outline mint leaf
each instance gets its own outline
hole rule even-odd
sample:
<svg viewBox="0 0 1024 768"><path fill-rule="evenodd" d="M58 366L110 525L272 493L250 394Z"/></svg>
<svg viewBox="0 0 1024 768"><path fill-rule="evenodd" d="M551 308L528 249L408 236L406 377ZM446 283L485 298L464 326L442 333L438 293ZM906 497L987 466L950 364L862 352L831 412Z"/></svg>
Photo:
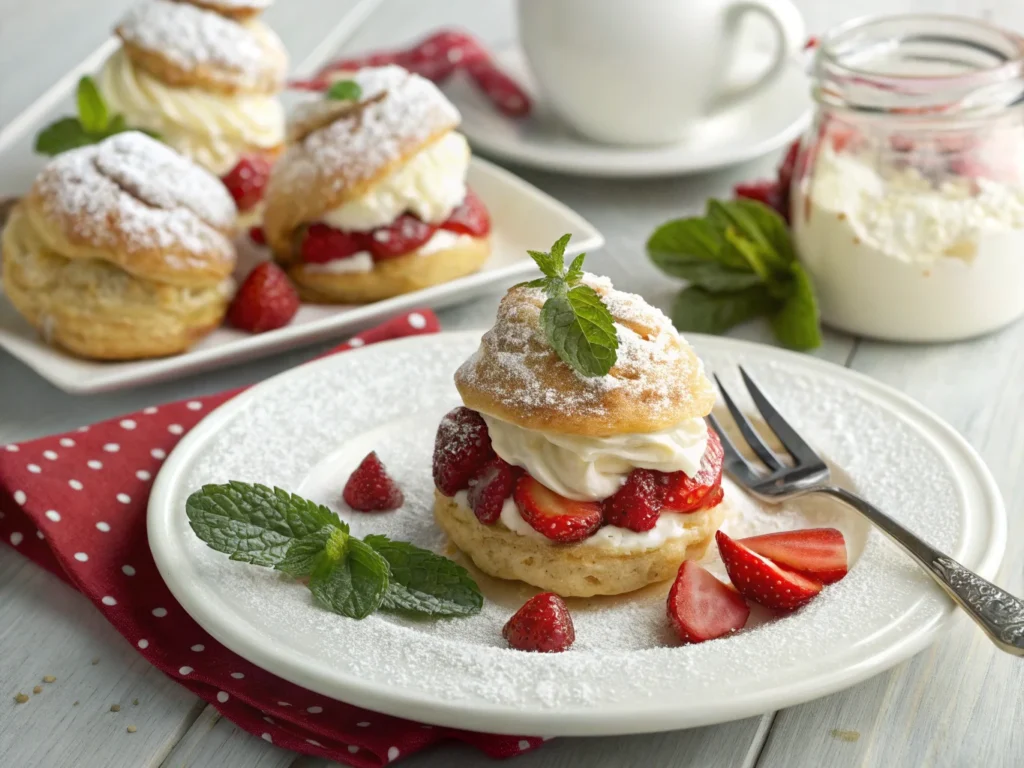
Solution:
<svg viewBox="0 0 1024 768"><path fill-rule="evenodd" d="M743 322L771 311L778 306L777 300L772 297L765 285L758 285L735 291L713 293L700 287L690 287L680 292L675 301L672 310L672 322L679 330L715 334L722 333Z"/></svg>
<svg viewBox="0 0 1024 768"><path fill-rule="evenodd" d="M783 345L798 350L808 350L820 346L822 341L819 326L818 309L812 284L804 269L795 261L791 266L793 276L792 291L789 297L772 318L772 327L776 337Z"/></svg>
<svg viewBox="0 0 1024 768"><path fill-rule="evenodd" d="M537 288L546 289L551 278L542 277L533 280L520 283L513 286L516 288Z"/></svg>
<svg viewBox="0 0 1024 768"><path fill-rule="evenodd" d="M331 526L325 526L318 531L299 539L292 540L283 559L276 563L274 568L298 579L310 577L318 562L330 545L333 549L344 548L347 542L348 534L341 529Z"/></svg>
<svg viewBox="0 0 1024 768"><path fill-rule="evenodd" d="M549 342L562 360L584 376L602 376L608 373L615 363L618 341L612 316L593 289L585 285L577 285L562 296L548 298L541 311L540 322Z"/></svg>
<svg viewBox="0 0 1024 768"><path fill-rule="evenodd" d="M724 235L724 229L720 229L710 218L695 217L674 220L661 225L647 240L647 251L654 264L669 274L674 274L673 267L683 257L687 262L702 261L721 264L723 267L736 270L747 270L748 266L745 260L729 248Z"/></svg>
<svg viewBox="0 0 1024 768"><path fill-rule="evenodd" d="M309 587L317 602L344 616L357 619L364 618L377 610L381 605L389 583L387 562L368 545L355 538L347 538L347 550L339 558L329 549L319 558L310 576Z"/></svg>
<svg viewBox="0 0 1024 768"><path fill-rule="evenodd" d="M392 541L383 535L369 535L363 540L387 561L390 569L390 581L382 604L383 608L397 612L431 616L466 616L476 614L481 610L483 599L478 587L466 569L449 559L406 542Z"/></svg>
<svg viewBox="0 0 1024 768"><path fill-rule="evenodd" d="M796 258L786 224L779 214L763 204L752 200L742 199L733 201L725 202L708 200L708 215L724 232L733 227L738 234L753 244L773 271L786 269Z"/></svg>
<svg viewBox="0 0 1024 768"><path fill-rule="evenodd" d="M742 256L747 263L750 270L763 282L770 282L772 277L772 269L767 261L772 257L766 255L764 251L753 242L747 239L734 227L730 226L724 233L729 246Z"/></svg>
<svg viewBox="0 0 1024 768"><path fill-rule="evenodd" d="M91 77L85 76L80 79L77 90L77 105L80 125L87 134L102 134L107 129L109 118L107 107L95 83Z"/></svg>
<svg viewBox="0 0 1024 768"><path fill-rule="evenodd" d="M570 286L576 285L582 278L583 272L583 263L586 257L586 253L580 253L573 260L565 276L565 282Z"/></svg>
<svg viewBox="0 0 1024 768"><path fill-rule="evenodd" d="M358 101L362 95L362 90L360 85L354 80L339 80L331 84L326 93L326 98L335 100Z"/></svg>
<svg viewBox="0 0 1024 768"><path fill-rule="evenodd" d="M72 149L94 143L95 139L85 132L76 118L67 117L56 121L45 128L37 135L34 149L37 153L48 156L53 156Z"/></svg>
<svg viewBox="0 0 1024 768"><path fill-rule="evenodd" d="M544 276L549 279L561 279L562 275L563 263L556 260L550 253L528 250L527 252L533 259Z"/></svg>
<svg viewBox="0 0 1024 768"><path fill-rule="evenodd" d="M262 485L232 481L223 485L208 485L190 495L186 502L186 512L193 530L211 548L228 554L231 559L263 566L273 566L285 558L292 541L315 533L325 526L333 526L347 533L349 528L329 509L277 488L272 489Z"/></svg>
<svg viewBox="0 0 1024 768"><path fill-rule="evenodd" d="M553 260L556 260L559 266L559 273L561 276L564 272L564 257L566 248L571 239L571 234L566 233L553 244L550 254Z"/></svg>
<svg viewBox="0 0 1024 768"><path fill-rule="evenodd" d="M681 253L660 252L656 255L651 253L652 261L667 274L684 279L692 284L713 291L729 291L748 287L762 282L761 276L747 269L741 270L728 267L717 261L711 261Z"/></svg>

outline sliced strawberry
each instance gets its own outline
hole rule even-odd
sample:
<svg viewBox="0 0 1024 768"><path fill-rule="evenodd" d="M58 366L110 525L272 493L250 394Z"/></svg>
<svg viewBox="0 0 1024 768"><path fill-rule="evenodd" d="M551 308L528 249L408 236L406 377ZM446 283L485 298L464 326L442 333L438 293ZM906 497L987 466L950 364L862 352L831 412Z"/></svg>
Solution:
<svg viewBox="0 0 1024 768"><path fill-rule="evenodd" d="M411 215L403 214L390 225L373 230L365 239L365 248L371 252L375 259L383 260L407 255L424 245L434 234L437 228L423 222Z"/></svg>
<svg viewBox="0 0 1024 768"><path fill-rule="evenodd" d="M590 536L600 527L602 520L601 503L570 500L552 491L527 474L520 478L516 485L513 497L523 519L533 528L548 538L561 543L568 543L580 541Z"/></svg>
<svg viewBox="0 0 1024 768"><path fill-rule="evenodd" d="M745 547L780 566L826 584L831 584L843 578L848 573L847 552L843 535L839 530L832 528L813 528L760 535L737 540Z"/></svg>
<svg viewBox="0 0 1024 768"><path fill-rule="evenodd" d="M760 202L776 211L780 211L783 204L783 191L778 181L772 180L763 180L738 184L734 186L735 197L748 199Z"/></svg>
<svg viewBox="0 0 1024 768"><path fill-rule="evenodd" d="M567 607L562 598L553 593L542 593L528 600L508 621L503 627L502 634L512 648L523 651L546 652L559 652L567 650L575 641L575 633L573 623Z"/></svg>
<svg viewBox="0 0 1024 768"><path fill-rule="evenodd" d="M264 230L260 227L251 227L248 233L251 240L258 245L266 245L266 238Z"/></svg>
<svg viewBox="0 0 1024 768"><path fill-rule="evenodd" d="M684 643L697 643L727 635L742 628L750 614L750 608L739 593L693 561L684 561L671 588L667 602L667 613L673 627Z"/></svg>
<svg viewBox="0 0 1024 768"><path fill-rule="evenodd" d="M377 511L398 509L404 502L403 494L395 482L389 475L375 452L371 452L363 460L349 478L343 490L344 501L354 510L363 511Z"/></svg>
<svg viewBox="0 0 1024 768"><path fill-rule="evenodd" d="M682 472L678 472L660 475L659 480L663 485L662 492L664 510L687 513L696 511L704 506L705 498L716 486L720 485L724 453L717 433L712 429L708 429L707 446L697 474L692 478Z"/></svg>
<svg viewBox="0 0 1024 768"><path fill-rule="evenodd" d="M308 227L301 245L301 257L303 262L308 263L321 264L340 259L348 258L361 251L367 250L364 240L364 236L358 233L343 232L321 223L315 223Z"/></svg>
<svg viewBox="0 0 1024 768"><path fill-rule="evenodd" d="M461 204L455 208L447 220L440 227L446 230L481 238L489 233L491 224L488 212L483 203L473 191L467 188L466 196Z"/></svg>
<svg viewBox="0 0 1024 768"><path fill-rule="evenodd" d="M504 503L512 494L517 480L522 473L521 469L509 464L499 457L495 456L479 469L469 481L468 502L481 523L488 525L493 524L500 516Z"/></svg>
<svg viewBox="0 0 1024 768"><path fill-rule="evenodd" d="M254 207L262 199L264 190L270 175L272 164L268 157L256 154L243 156L236 165L222 178L222 182L233 198L239 211L246 211Z"/></svg>
<svg viewBox="0 0 1024 768"><path fill-rule="evenodd" d="M464 407L458 407L449 412L441 421L436 434L433 456L433 476L435 485L442 494L450 497L469 486L469 481L494 455L486 424L479 413Z"/></svg>
<svg viewBox="0 0 1024 768"><path fill-rule="evenodd" d="M762 558L740 543L735 541L720 530L716 532L716 540L720 554L730 578L741 595L766 607L783 611L792 611L806 604L822 590L822 583L807 578L797 573L785 570Z"/></svg>
<svg viewBox="0 0 1024 768"><path fill-rule="evenodd" d="M713 508L721 503L724 499L724 490L720 483L710 491L705 497L702 504L701 509L705 510Z"/></svg>
<svg viewBox="0 0 1024 768"><path fill-rule="evenodd" d="M657 480L657 475L654 471L645 469L635 469L630 474L622 488L614 495L603 502L604 521L610 525L621 527L640 532L652 529L658 521L662 504L660 489Z"/></svg>
<svg viewBox="0 0 1024 768"><path fill-rule="evenodd" d="M285 326L294 316L300 307L300 299L284 271L273 262L262 262L249 274L238 290L227 312L227 319L230 324L240 329L255 333L260 333Z"/></svg>
<svg viewBox="0 0 1024 768"><path fill-rule="evenodd" d="M777 178L781 193L787 200L791 186L796 170L800 149L800 141L796 140L789 147L782 161L777 170Z"/></svg>

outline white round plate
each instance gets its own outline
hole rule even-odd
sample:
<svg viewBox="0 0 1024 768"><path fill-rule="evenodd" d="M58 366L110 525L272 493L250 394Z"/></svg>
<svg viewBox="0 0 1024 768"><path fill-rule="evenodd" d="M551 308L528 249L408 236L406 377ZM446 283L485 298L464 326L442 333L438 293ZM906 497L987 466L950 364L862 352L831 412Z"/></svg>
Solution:
<svg viewBox="0 0 1024 768"><path fill-rule="evenodd" d="M153 489L148 514L149 541L160 572L183 607L221 643L268 671L328 697L421 722L491 732L545 736L614 734L674 729L727 721L791 705L845 688L911 656L931 642L954 610L950 601L904 556L851 512L827 500L813 499L794 507L761 509L730 484L726 489L732 512L725 529L739 535L819 525L837 525L847 536L852 571L797 614L775 619L757 611L748 629L728 638L686 647L673 641L664 612L667 582L627 596L569 601L577 632L576 646L562 654L528 654L508 649L500 636L503 623L533 591L518 582L500 582L474 572L487 600L480 615L463 619L415 621L380 613L356 622L315 606L307 589L271 570L235 562L205 546L191 531L184 511L186 497L202 485L235 479L283 487L328 505L349 522L355 535L379 532L447 553L445 541L433 522L431 464L434 431L443 413L458 403L451 373L477 346L480 333L463 332L393 341L319 360L265 381L215 410L186 437L167 461ZM979 457L954 430L904 395L856 373L812 358L735 340L696 336L692 339L706 363L739 393L737 363L749 368L787 416L843 472L838 474L897 519L984 576L994 575L1005 546L1005 516L999 491ZM340 500L349 473L370 450L376 450L404 490L406 504L396 512L365 514L349 511ZM721 569L711 546L708 567Z"/></svg>
<svg viewBox="0 0 1024 768"><path fill-rule="evenodd" d="M516 120L501 114L464 75L455 76L444 90L462 114L461 130L479 152L503 160L566 174L601 177L667 177L703 172L754 159L775 150L796 139L811 121L810 83L801 60L794 57L783 75L747 102L702 123L685 143L652 147L636 147L595 144L566 126L553 112L531 80L522 52L517 48L506 48L495 54L502 69L524 85L535 101L530 116ZM739 76L764 70L768 55L757 52L738 62Z"/></svg>

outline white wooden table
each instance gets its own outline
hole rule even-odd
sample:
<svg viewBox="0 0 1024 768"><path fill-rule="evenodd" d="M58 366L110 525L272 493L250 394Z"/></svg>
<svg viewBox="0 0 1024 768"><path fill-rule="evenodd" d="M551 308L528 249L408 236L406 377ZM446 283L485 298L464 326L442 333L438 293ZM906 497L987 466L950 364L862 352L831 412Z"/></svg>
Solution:
<svg viewBox="0 0 1024 768"><path fill-rule="evenodd" d="M0 767L139 768L145 766L243 768L325 768L325 762L288 753L242 731L148 665L79 595L8 548L0 548ZM692 768L782 768L868 766L1024 766L1024 662L999 654L962 616L952 631L914 659L849 690L804 705L725 725L647 736L556 740L514 762L523 768L642 766ZM1020 381L1024 380L1024 323L987 338L957 345L909 347L868 342L830 332L817 355L870 375L912 395L953 424L985 457L1004 493L1010 513L1009 545L999 582L1018 594L1024 593L1024 523L1017 512L1024 500L1024 403ZM521 175L580 211L604 233L608 245L588 262L592 270L610 275L618 287L641 293L664 308L675 289L645 261L642 242L658 222L700 208L706 196L726 194L734 181L768 173L777 157L717 174L684 179L639 182L581 180L524 170ZM0 126L8 122L45 88L95 48L130 0L52 0L46 3L0 0ZM302 54L320 41L318 23L350 15L353 31L342 47L351 51L401 43L443 24L457 23L496 45L515 38L511 0L279 0L268 16L294 53ZM314 347L185 380L110 395L75 397L61 393L0 352L0 444L60 431L147 405L260 380L313 355ZM855 14L915 9L978 14L1024 29L1024 10L1012 0L977 3L967 0L801 0L810 31L818 31ZM446 329L489 326L498 295L440 313ZM488 762L477 751L452 745L406 760L409 767L471 766ZM59 679L25 705L14 705L13 693L31 688L48 673ZM751 323L736 334L768 342L764 327Z"/></svg>

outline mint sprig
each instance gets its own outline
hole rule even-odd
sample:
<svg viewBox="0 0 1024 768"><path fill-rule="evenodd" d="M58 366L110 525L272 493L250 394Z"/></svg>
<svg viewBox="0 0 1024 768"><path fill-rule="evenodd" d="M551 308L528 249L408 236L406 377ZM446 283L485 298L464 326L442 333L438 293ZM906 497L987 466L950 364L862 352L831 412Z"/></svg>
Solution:
<svg viewBox="0 0 1024 768"><path fill-rule="evenodd" d="M122 114L111 114L92 77L85 76L79 80L76 96L78 116L61 118L44 128L36 137L35 151L40 154L51 156L79 147L94 144L118 133L133 130L127 123ZM143 129L138 129L156 139L161 138L155 132Z"/></svg>
<svg viewBox="0 0 1024 768"><path fill-rule="evenodd" d="M350 79L345 80L339 80L332 83L326 92L326 98L333 100L352 101L358 101L362 95L362 89L358 82Z"/></svg>
<svg viewBox="0 0 1024 768"><path fill-rule="evenodd" d="M775 211L756 201L741 199L727 202L708 200L705 216L674 220L659 227L648 240L647 248L651 261L665 273L688 281L690 285L678 294L672 313L673 323L681 330L721 334L736 325L758 316L768 316L775 336L785 346L804 351L821 345L818 309L812 283L798 260L785 222Z"/></svg>
<svg viewBox="0 0 1024 768"><path fill-rule="evenodd" d="M528 251L544 276L519 285L543 290L547 296L541 311L540 323L548 341L562 360L584 377L597 377L606 375L616 363L618 340L612 316L599 295L589 286L582 284L584 253L577 255L566 270L564 261L565 251L572 235L566 234L554 243L550 252Z"/></svg>
<svg viewBox="0 0 1024 768"><path fill-rule="evenodd" d="M448 617L473 615L481 610L483 599L478 587L465 568L446 558L407 542L393 541L384 536L371 535L362 540L351 535L349 527L328 508L277 488L235 481L220 485L208 485L190 495L186 502L186 513L195 534L213 549L228 554L231 559L276 569L296 579L305 579L317 603L343 616L361 619L380 609L416 616Z"/></svg>

